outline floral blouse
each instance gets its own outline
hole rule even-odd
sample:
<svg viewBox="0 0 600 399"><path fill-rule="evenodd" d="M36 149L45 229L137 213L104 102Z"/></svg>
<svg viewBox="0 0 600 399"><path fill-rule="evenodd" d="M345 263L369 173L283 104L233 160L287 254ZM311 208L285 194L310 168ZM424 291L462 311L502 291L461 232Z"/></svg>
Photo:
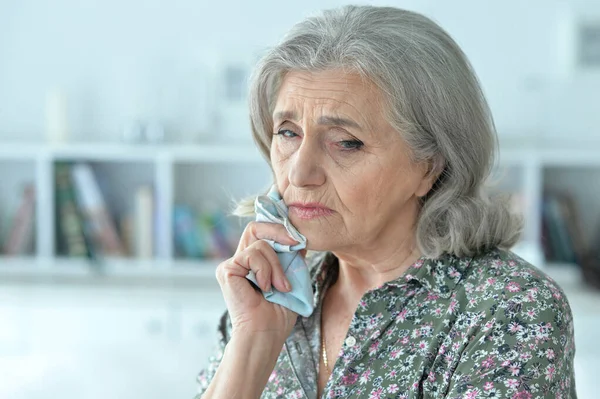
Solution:
<svg viewBox="0 0 600 399"><path fill-rule="evenodd" d="M576 398L573 364L575 351L572 314L565 295L553 280L511 252L497 249L482 255L460 258L449 254L437 259L421 258L410 267L403 276L364 294L357 308L322 398L519 398ZM334 254L324 253L310 260L316 310L307 318L300 317L284 345L261 398L317 398L317 376L320 357L320 326L322 298L327 289L337 279L338 264ZM220 322L218 351L210 360L209 366L198 375L199 393L195 398L200 398L214 376L228 339L231 326L226 313Z"/></svg>

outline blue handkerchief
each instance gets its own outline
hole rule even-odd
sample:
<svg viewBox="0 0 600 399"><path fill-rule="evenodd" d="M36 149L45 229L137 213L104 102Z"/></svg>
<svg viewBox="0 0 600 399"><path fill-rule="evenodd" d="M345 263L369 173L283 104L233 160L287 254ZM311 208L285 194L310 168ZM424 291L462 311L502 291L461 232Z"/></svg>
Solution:
<svg viewBox="0 0 600 399"><path fill-rule="evenodd" d="M291 291L286 293L278 291L272 286L270 292L262 292L266 300L283 306L305 317L311 316L313 309L313 294L310 276L307 264L299 252L306 247L306 239L290 222L288 216L288 209L277 189L276 185L273 185L268 194L256 197L255 203L256 221L283 224L289 235L299 243L293 246L283 245L272 240L266 240L276 252L284 272L292 287ZM258 285L254 272L250 271L246 278Z"/></svg>

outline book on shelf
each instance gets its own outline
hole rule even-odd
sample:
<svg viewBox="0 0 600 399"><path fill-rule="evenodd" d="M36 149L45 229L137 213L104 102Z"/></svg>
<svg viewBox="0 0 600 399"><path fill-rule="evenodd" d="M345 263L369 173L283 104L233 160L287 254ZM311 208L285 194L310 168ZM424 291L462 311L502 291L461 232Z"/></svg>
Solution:
<svg viewBox="0 0 600 399"><path fill-rule="evenodd" d="M55 198L56 241L58 254L74 257L87 257L91 258L94 251L92 247L92 243L85 232L85 222L77 203L75 191L71 173L71 164L68 162L57 162L54 170Z"/></svg>
<svg viewBox="0 0 600 399"><path fill-rule="evenodd" d="M235 251L235 246L231 243L236 242L236 235L225 215L219 208L215 207L205 208L201 211L195 211L190 205L176 204L173 210L173 225L175 249L178 256L182 256L188 258L206 258L213 259L231 257Z"/></svg>
<svg viewBox="0 0 600 399"><path fill-rule="evenodd" d="M89 230L93 242L93 246L103 255L116 256L123 256L125 252L124 248L119 236L115 223L110 214L91 166L88 164L79 162L72 165L71 172L76 194L77 204L87 223L89 223Z"/></svg>
<svg viewBox="0 0 600 399"><path fill-rule="evenodd" d="M542 244L547 260L555 262L559 262L581 264L582 260L587 252L587 245L585 241L578 210L575 202L571 195L565 192L549 192L544 194L542 201Z"/></svg>
<svg viewBox="0 0 600 399"><path fill-rule="evenodd" d="M32 248L34 240L35 205L36 197L35 188L33 184L29 183L24 186L22 193L21 201L15 214L11 222L9 232L4 243L3 250L4 254L12 256L28 253Z"/></svg>
<svg viewBox="0 0 600 399"><path fill-rule="evenodd" d="M154 214L154 196L152 187L145 185L138 187L135 193L135 204L134 229L133 233L134 237L134 254L137 258L148 259L153 257L154 253L154 240L156 236L154 232L153 224Z"/></svg>
<svg viewBox="0 0 600 399"><path fill-rule="evenodd" d="M202 245L203 243L200 237L200 230L196 224L196 219L193 211L190 206L182 205L175 205L173 211L173 226L176 249L184 256L190 258L200 258L204 256L205 250Z"/></svg>

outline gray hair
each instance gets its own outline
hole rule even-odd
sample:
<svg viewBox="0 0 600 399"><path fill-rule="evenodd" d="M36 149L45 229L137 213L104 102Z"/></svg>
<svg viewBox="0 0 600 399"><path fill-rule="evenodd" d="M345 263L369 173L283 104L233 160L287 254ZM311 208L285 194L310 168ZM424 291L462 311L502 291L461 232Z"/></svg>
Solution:
<svg viewBox="0 0 600 399"><path fill-rule="evenodd" d="M334 68L356 73L376 85L381 91L386 102L385 112L387 120L402 136L412 151L413 160L429 162L437 179L429 193L422 200L416 228L417 245L423 255L434 258L446 253L462 256L470 256L496 247L509 248L518 241L522 228L522 217L511 212L509 199L501 196L490 196L484 187L492 169L498 144L493 119L477 78L466 56L452 38L432 20L417 13L392 7L347 6L338 9L326 10L295 25L277 46L269 50L259 62L252 77L249 98L251 127L255 142L269 163L273 124L272 115L279 86L288 71L319 71ZM250 216L253 212L253 197L240 201L234 213L240 216Z"/></svg>

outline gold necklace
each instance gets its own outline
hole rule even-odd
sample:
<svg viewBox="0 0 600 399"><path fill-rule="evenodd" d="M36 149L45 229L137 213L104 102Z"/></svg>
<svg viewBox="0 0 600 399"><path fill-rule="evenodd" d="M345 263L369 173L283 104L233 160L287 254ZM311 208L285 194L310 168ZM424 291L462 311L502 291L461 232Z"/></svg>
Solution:
<svg viewBox="0 0 600 399"><path fill-rule="evenodd" d="M326 350L325 339L323 335L322 338L322 354L323 360L327 374L331 373L330 372L328 362L327 354Z"/></svg>
<svg viewBox="0 0 600 399"><path fill-rule="evenodd" d="M326 346L324 334L322 334L321 341L322 356L324 365L326 370L327 374L330 374L330 371L328 363L328 359L326 350ZM411 254L413 254L415 247L412 248L412 249L406 257L402 262L403 263L409 258Z"/></svg>

